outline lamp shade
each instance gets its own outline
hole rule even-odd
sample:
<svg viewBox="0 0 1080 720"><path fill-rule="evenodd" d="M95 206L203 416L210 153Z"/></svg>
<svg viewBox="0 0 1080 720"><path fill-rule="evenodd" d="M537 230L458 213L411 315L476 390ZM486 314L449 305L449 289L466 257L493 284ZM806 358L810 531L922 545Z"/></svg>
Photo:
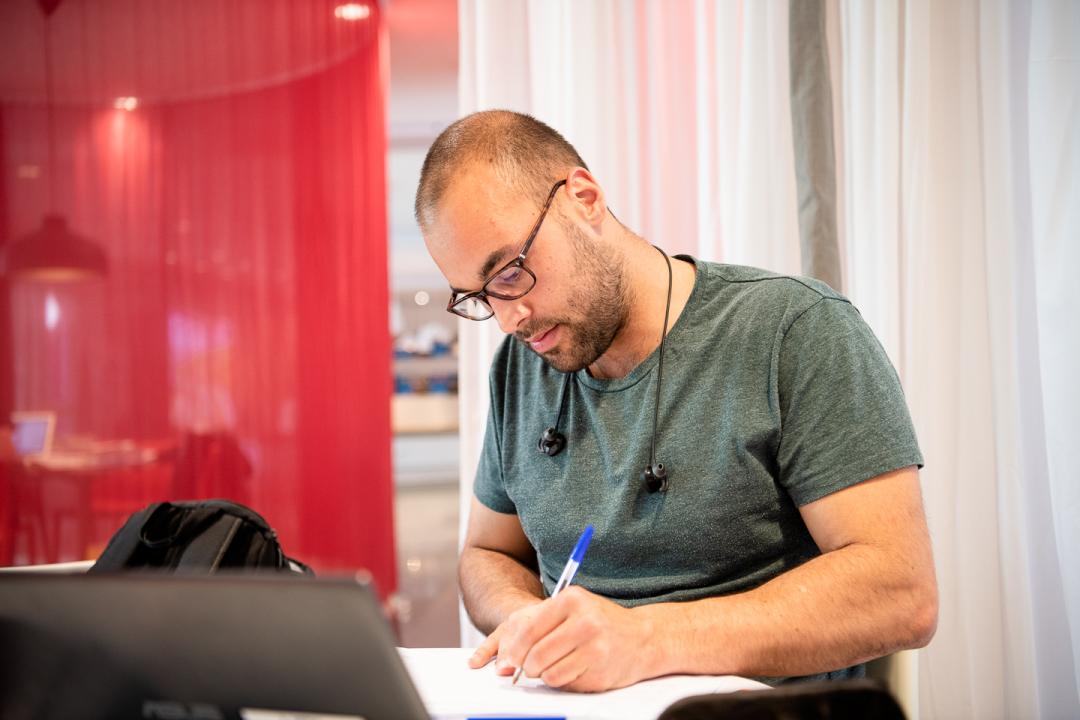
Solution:
<svg viewBox="0 0 1080 720"><path fill-rule="evenodd" d="M65 218L57 214L46 214L37 230L16 240L8 249L7 270L12 277L43 282L70 282L106 276L108 267L107 259L102 248L92 241L71 231Z"/></svg>

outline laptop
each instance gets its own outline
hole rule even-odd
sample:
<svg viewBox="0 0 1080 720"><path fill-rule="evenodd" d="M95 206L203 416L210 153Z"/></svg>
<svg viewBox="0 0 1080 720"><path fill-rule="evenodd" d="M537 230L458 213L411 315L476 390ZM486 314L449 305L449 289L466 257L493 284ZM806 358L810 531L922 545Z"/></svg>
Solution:
<svg viewBox="0 0 1080 720"><path fill-rule="evenodd" d="M137 718L141 720L296 720L300 718L428 719L424 706L400 658L372 587L352 581L270 576L94 575L61 575L14 572L0 574L0 718Z"/></svg>
<svg viewBox="0 0 1080 720"><path fill-rule="evenodd" d="M52 448L56 417L54 412L30 412L16 411L11 414L11 421L13 428L12 440L15 451L20 456L28 459L41 458L49 455Z"/></svg>

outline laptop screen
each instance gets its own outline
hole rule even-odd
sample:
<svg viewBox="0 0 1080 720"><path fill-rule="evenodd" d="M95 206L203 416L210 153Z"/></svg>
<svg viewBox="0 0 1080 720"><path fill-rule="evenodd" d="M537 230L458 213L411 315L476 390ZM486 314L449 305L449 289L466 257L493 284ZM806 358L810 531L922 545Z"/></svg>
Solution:
<svg viewBox="0 0 1080 720"><path fill-rule="evenodd" d="M28 413L20 412L12 414L12 422L14 430L12 438L15 451L21 456L28 456L43 455L48 453L51 445L55 416L51 413Z"/></svg>
<svg viewBox="0 0 1080 720"><path fill-rule="evenodd" d="M365 719L428 717L398 653L374 593L368 585L345 581L285 577L145 575L58 575L4 572L0 577L0 717L95 718L249 719L303 717L302 712Z"/></svg>

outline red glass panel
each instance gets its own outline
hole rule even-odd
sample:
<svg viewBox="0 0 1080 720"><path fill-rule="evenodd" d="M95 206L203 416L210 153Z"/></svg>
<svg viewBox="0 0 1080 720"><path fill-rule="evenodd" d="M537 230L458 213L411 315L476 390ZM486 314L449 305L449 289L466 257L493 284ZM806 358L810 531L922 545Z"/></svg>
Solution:
<svg viewBox="0 0 1080 720"><path fill-rule="evenodd" d="M126 515L153 500L226 496L254 507L276 527L287 551L325 573L369 570L385 595L395 588L390 460L390 343L387 314L384 86L379 8L338 18L334 4L323 0L211 3L65 0L47 17L37 3L5 3L0 11L0 39L10 51L0 63L0 243L9 262L0 284L0 419L16 410L55 425L51 447L18 449L0 437L0 563L34 563L94 557ZM104 267L75 259L71 235L103 253ZM61 217L64 227L43 220Z"/></svg>

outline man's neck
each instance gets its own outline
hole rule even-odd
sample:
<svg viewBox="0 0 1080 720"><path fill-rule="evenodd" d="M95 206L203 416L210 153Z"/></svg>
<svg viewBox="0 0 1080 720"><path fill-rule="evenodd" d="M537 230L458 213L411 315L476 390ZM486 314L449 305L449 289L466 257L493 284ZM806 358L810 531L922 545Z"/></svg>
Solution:
<svg viewBox="0 0 1080 720"><path fill-rule="evenodd" d="M645 242L636 242L626 258L628 292L630 304L626 323L616 336L607 351L588 367L589 374L599 379L612 379L625 377L659 346L664 332L663 323L668 293L668 268L663 255ZM670 257L671 267L671 302L666 331L671 329L684 309L695 282L695 269L691 263Z"/></svg>

